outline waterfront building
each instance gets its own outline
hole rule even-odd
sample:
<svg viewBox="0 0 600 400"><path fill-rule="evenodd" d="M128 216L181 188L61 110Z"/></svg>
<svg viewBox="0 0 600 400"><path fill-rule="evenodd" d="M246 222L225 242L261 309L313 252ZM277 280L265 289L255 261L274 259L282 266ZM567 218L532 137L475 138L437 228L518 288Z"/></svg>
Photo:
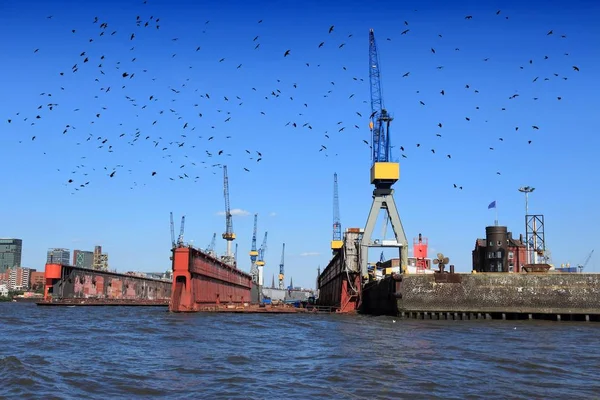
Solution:
<svg viewBox="0 0 600 400"><path fill-rule="evenodd" d="M62 248L50 248L47 253L47 263L51 263L65 265L70 265L70 250Z"/></svg>
<svg viewBox="0 0 600 400"><path fill-rule="evenodd" d="M22 240L13 238L0 238L0 273L4 272L10 268L21 267L22 245Z"/></svg>

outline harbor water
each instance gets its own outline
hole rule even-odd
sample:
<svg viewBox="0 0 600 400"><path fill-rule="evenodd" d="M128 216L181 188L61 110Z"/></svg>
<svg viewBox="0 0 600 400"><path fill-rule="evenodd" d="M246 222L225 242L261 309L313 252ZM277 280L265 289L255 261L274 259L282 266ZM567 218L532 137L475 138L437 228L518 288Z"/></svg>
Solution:
<svg viewBox="0 0 600 400"><path fill-rule="evenodd" d="M26 303L0 303L0 398L89 399L124 398L157 398L296 399L319 398L354 399L451 398L588 398L600 395L600 327L599 323L538 321L458 321L402 320L398 318L319 314L266 315L262 314L174 314L161 307L41 307Z"/></svg>

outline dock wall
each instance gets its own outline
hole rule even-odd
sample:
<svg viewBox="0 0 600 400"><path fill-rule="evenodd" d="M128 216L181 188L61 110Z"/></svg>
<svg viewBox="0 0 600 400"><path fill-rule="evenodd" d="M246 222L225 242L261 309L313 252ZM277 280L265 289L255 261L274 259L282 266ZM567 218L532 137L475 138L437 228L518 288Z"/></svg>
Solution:
<svg viewBox="0 0 600 400"><path fill-rule="evenodd" d="M521 318L534 318L538 315L564 315L600 316L600 274L556 273L547 274L505 273L455 274L436 274L426 275L397 275L387 277L377 282L371 282L365 287L361 311L368 314L411 315L423 313L451 314L458 313L473 314L491 318L495 316Z"/></svg>

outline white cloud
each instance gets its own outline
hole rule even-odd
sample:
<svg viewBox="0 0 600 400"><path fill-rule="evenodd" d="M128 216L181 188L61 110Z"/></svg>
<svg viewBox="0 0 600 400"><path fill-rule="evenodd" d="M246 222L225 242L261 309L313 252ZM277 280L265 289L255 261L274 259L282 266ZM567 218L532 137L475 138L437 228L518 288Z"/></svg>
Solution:
<svg viewBox="0 0 600 400"><path fill-rule="evenodd" d="M250 214L248 211L242 209L236 208L238 209L231 209L230 211L232 216L246 216ZM223 216L225 215L225 211L219 211L216 215Z"/></svg>
<svg viewBox="0 0 600 400"><path fill-rule="evenodd" d="M309 257L314 256L318 256L321 254L318 252L304 252L299 255L302 257Z"/></svg>
<svg viewBox="0 0 600 400"><path fill-rule="evenodd" d="M270 215L268 216L273 217L277 215L276 212L272 212L268 214Z"/></svg>

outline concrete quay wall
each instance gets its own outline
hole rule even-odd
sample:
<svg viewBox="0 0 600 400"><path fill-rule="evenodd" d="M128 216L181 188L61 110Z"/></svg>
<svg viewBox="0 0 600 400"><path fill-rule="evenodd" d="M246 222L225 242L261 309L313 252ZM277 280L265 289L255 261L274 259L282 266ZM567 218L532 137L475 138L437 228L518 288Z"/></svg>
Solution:
<svg viewBox="0 0 600 400"><path fill-rule="evenodd" d="M600 315L600 274L559 273L537 274L518 273L436 274L425 275L398 275L387 277L378 282L373 282L365 286L362 311L366 313L394 315L417 312L452 313L498 313L509 314L571 314Z"/></svg>

